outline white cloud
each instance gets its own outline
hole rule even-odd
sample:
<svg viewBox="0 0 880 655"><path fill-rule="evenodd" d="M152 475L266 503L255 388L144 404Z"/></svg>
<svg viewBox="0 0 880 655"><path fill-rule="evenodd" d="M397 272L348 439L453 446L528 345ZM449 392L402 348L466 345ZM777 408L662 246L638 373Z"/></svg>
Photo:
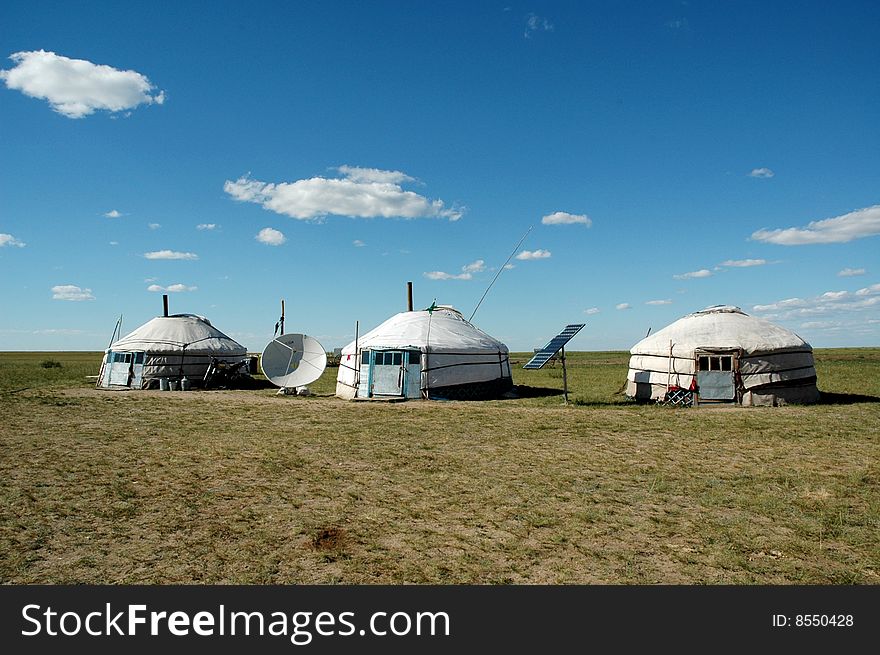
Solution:
<svg viewBox="0 0 880 655"><path fill-rule="evenodd" d="M432 271L423 273L424 277L433 280L468 280L472 279L472 273L452 274L441 271Z"/></svg>
<svg viewBox="0 0 880 655"><path fill-rule="evenodd" d="M53 294L52 298L55 300L76 301L81 301L96 300L90 288L84 289L74 285L57 285L50 288Z"/></svg>
<svg viewBox="0 0 880 655"><path fill-rule="evenodd" d="M551 214L546 215L542 217L542 224L549 225L576 224L582 224L589 228L592 224L592 220L585 214L578 215L560 211L558 211Z"/></svg>
<svg viewBox="0 0 880 655"><path fill-rule="evenodd" d="M805 227L768 230L764 229L757 231L750 237L754 240L784 245L795 245L833 243L844 243L857 239L880 234L880 205L875 205L835 217L811 222Z"/></svg>
<svg viewBox="0 0 880 655"><path fill-rule="evenodd" d="M725 267L751 267L764 265L767 263L765 259L744 259L742 260L727 260L721 263L720 266Z"/></svg>
<svg viewBox="0 0 880 655"><path fill-rule="evenodd" d="M197 286L189 286L181 283L177 283L164 287L156 284L152 284L146 288L151 292L168 292L175 293L197 291Z"/></svg>
<svg viewBox="0 0 880 655"><path fill-rule="evenodd" d="M508 263L503 266L503 270L510 270L515 268L515 265L513 264Z"/></svg>
<svg viewBox="0 0 880 655"><path fill-rule="evenodd" d="M836 276L845 277L849 277L865 275L867 271L863 268L859 268L855 269L847 267L838 272Z"/></svg>
<svg viewBox="0 0 880 655"><path fill-rule="evenodd" d="M82 118L99 110L114 112L132 109L142 104L161 104L165 101L164 91L151 96L155 88L145 76L132 70L119 70L106 65L97 65L86 60L72 59L41 50L15 53L9 57L16 65L10 69L0 71L0 76L8 88L18 90L28 96L47 100L53 110L69 118Z"/></svg>
<svg viewBox="0 0 880 655"><path fill-rule="evenodd" d="M627 310L631 308L631 305L628 303L620 303L615 306L615 309L620 310Z"/></svg>
<svg viewBox="0 0 880 655"><path fill-rule="evenodd" d="M803 329L824 330L832 330L837 329L843 326L842 322L838 321L806 321L799 326Z"/></svg>
<svg viewBox="0 0 880 655"><path fill-rule="evenodd" d="M167 250L161 250L159 251L155 251L144 253L144 257L151 260L198 260L198 254L187 252L182 252Z"/></svg>
<svg viewBox="0 0 880 655"><path fill-rule="evenodd" d="M543 249L540 249L532 251L525 250L516 255L516 259L521 260L533 260L549 258L553 255L550 251Z"/></svg>
<svg viewBox="0 0 880 655"><path fill-rule="evenodd" d="M330 215L335 215L359 218L447 218L451 221L456 221L462 216L463 210L456 208L447 208L442 200L433 200L401 188L400 183L413 179L397 171L383 171L342 166L349 176L342 179L317 177L299 180L291 183L266 183L243 176L234 182L227 179L224 185L224 191L236 200L255 203L270 211L302 220L317 219Z"/></svg>
<svg viewBox="0 0 880 655"><path fill-rule="evenodd" d="M219 225L212 223L203 223L196 225L196 229L200 231L211 231L216 229Z"/></svg>
<svg viewBox="0 0 880 655"><path fill-rule="evenodd" d="M600 313L600 309L596 307L592 307L592 308L585 309L583 313L587 315L594 315Z"/></svg>
<svg viewBox="0 0 880 655"><path fill-rule="evenodd" d="M458 274L452 274L441 271L432 271L423 273L424 277L433 280L468 280L472 279L474 273L483 272L486 268L484 260L480 259L461 267L462 273Z"/></svg>
<svg viewBox="0 0 880 655"><path fill-rule="evenodd" d="M400 171L388 171L372 168L366 168L344 165L336 168L343 176L343 177L357 183L374 183L398 185L417 181L413 178Z"/></svg>
<svg viewBox="0 0 880 655"><path fill-rule="evenodd" d="M753 306L753 310L757 312L775 311L783 309L787 310L791 308L804 306L807 302L800 298L791 298L764 305L757 305Z"/></svg>
<svg viewBox="0 0 880 655"><path fill-rule="evenodd" d="M533 13L529 13L526 18L526 25L524 33L524 38L532 38L532 36L535 32L544 31L544 32L553 31L554 26L547 18L541 17Z"/></svg>
<svg viewBox="0 0 880 655"><path fill-rule="evenodd" d="M115 209L113 209L103 214L104 217L113 219L122 217L123 215L122 213Z"/></svg>
<svg viewBox="0 0 880 655"><path fill-rule="evenodd" d="M26 246L26 244L13 236L13 235L4 233L0 233L0 247L8 246L21 248Z"/></svg>
<svg viewBox="0 0 880 655"><path fill-rule="evenodd" d="M147 227L151 230L156 230L161 228L161 224L157 223L149 223Z"/></svg>
<svg viewBox="0 0 880 655"><path fill-rule="evenodd" d="M361 240L357 239L352 242L354 246L359 248L363 247L367 244Z"/></svg>
<svg viewBox="0 0 880 655"><path fill-rule="evenodd" d="M855 292L843 291L829 291L810 298L791 298L764 305L755 305L752 311L762 314L765 318L781 320L789 319L823 317L833 317L848 312L880 309L880 283L859 289Z"/></svg>
<svg viewBox="0 0 880 655"><path fill-rule="evenodd" d="M272 246L279 246L286 242L286 238L283 233L275 229L268 227L261 230L254 238L261 243Z"/></svg>
<svg viewBox="0 0 880 655"><path fill-rule="evenodd" d="M673 278L677 280L681 280L699 278L704 278L712 276L713 274L710 270L706 269L700 269L700 270L689 272L682 274L673 275Z"/></svg>
<svg viewBox="0 0 880 655"><path fill-rule="evenodd" d="M775 173L770 169L765 167L753 169L748 175L754 178L770 178L774 177Z"/></svg>
<svg viewBox="0 0 880 655"><path fill-rule="evenodd" d="M119 242L117 241L110 241L108 245L115 246L119 245Z"/></svg>
<svg viewBox="0 0 880 655"><path fill-rule="evenodd" d="M46 329L33 330L31 334L38 335L62 335L67 336L84 334L86 332L81 329L59 328L50 328Z"/></svg>
<svg viewBox="0 0 880 655"><path fill-rule="evenodd" d="M644 304L655 306L666 305L670 305L673 301L670 299L660 299L656 300L649 300Z"/></svg>

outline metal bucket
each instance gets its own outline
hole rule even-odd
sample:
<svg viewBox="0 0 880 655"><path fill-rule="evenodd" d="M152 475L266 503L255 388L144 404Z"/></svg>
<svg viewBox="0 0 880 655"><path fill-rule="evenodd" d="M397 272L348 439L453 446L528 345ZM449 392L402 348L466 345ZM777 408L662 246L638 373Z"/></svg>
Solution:
<svg viewBox="0 0 880 655"><path fill-rule="evenodd" d="M159 389L162 391L167 391L170 389L169 380L166 378L160 378L159 381Z"/></svg>
<svg viewBox="0 0 880 655"><path fill-rule="evenodd" d="M192 386L191 382L188 378L184 377L183 377L180 382L180 389L183 391L190 391Z"/></svg>

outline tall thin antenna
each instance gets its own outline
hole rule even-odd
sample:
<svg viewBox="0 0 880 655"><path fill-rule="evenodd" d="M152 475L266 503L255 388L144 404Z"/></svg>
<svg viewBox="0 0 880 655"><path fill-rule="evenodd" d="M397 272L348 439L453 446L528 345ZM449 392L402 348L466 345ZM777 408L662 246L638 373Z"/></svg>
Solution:
<svg viewBox="0 0 880 655"><path fill-rule="evenodd" d="M284 325L285 313L284 298L281 301L281 315L278 321L276 322L273 337L277 336L280 328L280 333L283 337L284 333Z"/></svg>
<svg viewBox="0 0 880 655"><path fill-rule="evenodd" d="M109 349L116 340L117 336L121 337L123 316L121 313L117 321L112 334L108 348Z"/></svg>
<svg viewBox="0 0 880 655"><path fill-rule="evenodd" d="M488 293L501 273L505 268L533 227L531 225L518 243L502 266L498 270L498 271L490 283L468 320L471 321Z"/></svg>

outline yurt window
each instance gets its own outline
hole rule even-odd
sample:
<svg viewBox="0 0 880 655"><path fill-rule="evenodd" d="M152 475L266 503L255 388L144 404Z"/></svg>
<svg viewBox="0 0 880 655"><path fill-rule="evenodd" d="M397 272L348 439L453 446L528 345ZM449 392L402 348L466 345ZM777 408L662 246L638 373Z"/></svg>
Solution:
<svg viewBox="0 0 880 655"><path fill-rule="evenodd" d="M374 361L375 365L396 366L400 366L402 362L402 351L389 351L387 352L375 352L374 357Z"/></svg>
<svg viewBox="0 0 880 655"><path fill-rule="evenodd" d="M728 372L732 370L732 356L708 356L704 355L699 357L699 370L704 371L726 371Z"/></svg>

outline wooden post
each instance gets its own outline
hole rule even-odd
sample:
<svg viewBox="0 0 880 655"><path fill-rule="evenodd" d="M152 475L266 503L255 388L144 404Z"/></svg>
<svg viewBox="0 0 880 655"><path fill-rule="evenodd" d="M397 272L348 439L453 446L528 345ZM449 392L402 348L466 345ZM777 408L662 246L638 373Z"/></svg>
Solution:
<svg viewBox="0 0 880 655"><path fill-rule="evenodd" d="M281 301L281 306L280 329L280 334L284 336L284 328L285 308L285 304L283 298Z"/></svg>
<svg viewBox="0 0 880 655"><path fill-rule="evenodd" d="M169 297L166 293L163 296L163 308L164 314L163 312L164 317L168 317L169 315Z"/></svg>
<svg viewBox="0 0 880 655"><path fill-rule="evenodd" d="M412 285L411 281L407 283L407 311L413 311L413 304Z"/></svg>
<svg viewBox="0 0 880 655"><path fill-rule="evenodd" d="M355 366L355 395L356 397L360 383L361 363L361 356L358 349L359 327L359 321L356 321L355 336L355 359L356 357Z"/></svg>
<svg viewBox="0 0 880 655"><path fill-rule="evenodd" d="M564 404L568 405L568 398L567 375L566 362L564 346L561 349L561 359L563 370L564 396Z"/></svg>

